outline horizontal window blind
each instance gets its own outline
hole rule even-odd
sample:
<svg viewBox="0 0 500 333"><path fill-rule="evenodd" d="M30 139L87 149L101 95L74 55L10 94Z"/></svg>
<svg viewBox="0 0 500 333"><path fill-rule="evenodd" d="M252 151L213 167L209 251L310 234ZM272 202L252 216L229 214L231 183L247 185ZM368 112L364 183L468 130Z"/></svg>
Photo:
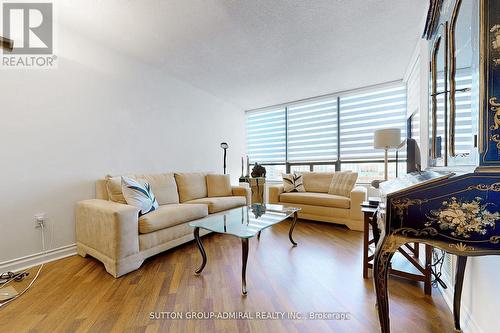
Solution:
<svg viewBox="0 0 500 333"><path fill-rule="evenodd" d="M455 137L456 153L459 154L470 153L473 149L474 144L472 111L471 91L457 91L459 90L467 88L472 89L472 77L470 68L464 68L456 71L455 79L456 83L456 91L455 98L456 102ZM447 94L441 94L437 96L437 113L438 117L437 128L437 133L443 140L448 137L445 132L444 121L444 99L449 97ZM437 82L437 88L439 92L444 90L444 79L440 78ZM442 152L444 155L444 141L442 142Z"/></svg>
<svg viewBox="0 0 500 333"><path fill-rule="evenodd" d="M251 163L272 164L284 168L286 163L291 163L285 168L290 169L298 165L309 169L316 163L331 164L327 167L334 167L339 155L343 163L354 163L362 161L383 160L385 151L373 149L373 134L375 130L396 127L401 129L402 139L406 137L407 92L404 82L399 82L341 94L333 94L263 109L246 111L247 151ZM395 150L391 149L389 158L395 158ZM404 158L406 151L401 150L399 154L400 159ZM414 125L419 125L416 117Z"/></svg>
<svg viewBox="0 0 500 333"><path fill-rule="evenodd" d="M470 153L474 148L472 109L471 91L464 92L456 92L456 97L455 139L456 151L457 154ZM472 89L472 76L470 68L457 70L455 79L456 81L456 89L458 90L466 88Z"/></svg>
<svg viewBox="0 0 500 333"><path fill-rule="evenodd" d="M446 153L445 149L446 139L445 116L445 105L444 101L447 99L448 95L443 93L441 93L450 88L447 85L445 88L445 78L443 70L437 72L437 84L436 91L438 94L436 97L436 115L437 119L436 128L436 142L438 145L440 140L441 146L440 155L438 151L438 155L443 160ZM432 135L432 107L431 105L429 116L429 134Z"/></svg>
<svg viewBox="0 0 500 333"><path fill-rule="evenodd" d="M287 135L288 159L289 162L311 161L333 161L337 160L337 98L332 96L325 98L311 99L303 102L292 104L287 107L287 125L288 131Z"/></svg>
<svg viewBox="0 0 500 333"><path fill-rule="evenodd" d="M248 157L251 163L257 162L262 163L274 163L285 162L286 156L286 146L285 111L285 107L273 108L246 112L247 146Z"/></svg>
<svg viewBox="0 0 500 333"><path fill-rule="evenodd" d="M250 111L246 112L247 147L247 153L251 163L257 162L262 163L284 163L286 158L286 148L285 107L278 107L276 108L271 108L254 111Z"/></svg>
<svg viewBox="0 0 500 333"><path fill-rule="evenodd" d="M384 158L384 150L373 149L373 135L375 130L387 128L401 128L402 138L406 138L406 86L402 83L398 83L393 85L378 87L347 95L340 96L340 159L348 161L382 159ZM395 158L395 150L391 148L389 158Z"/></svg>

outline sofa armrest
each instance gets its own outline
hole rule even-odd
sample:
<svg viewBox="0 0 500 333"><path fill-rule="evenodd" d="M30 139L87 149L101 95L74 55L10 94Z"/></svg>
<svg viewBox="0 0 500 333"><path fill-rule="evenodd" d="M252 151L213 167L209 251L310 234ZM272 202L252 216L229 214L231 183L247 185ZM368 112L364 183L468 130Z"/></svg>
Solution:
<svg viewBox="0 0 500 333"><path fill-rule="evenodd" d="M283 185L271 185L273 186L269 186L269 200L268 200L270 204L279 204L279 198L280 194L284 192L284 188Z"/></svg>
<svg viewBox="0 0 500 333"><path fill-rule="evenodd" d="M363 215L361 209L361 203L367 199L367 190L365 187L359 186L353 189L350 194L351 201L350 206L350 218L354 220L363 220Z"/></svg>
<svg viewBox="0 0 500 333"><path fill-rule="evenodd" d="M235 196L242 196L246 198L246 203L247 205L251 205L251 189L243 186L233 186L232 189L232 195Z"/></svg>
<svg viewBox="0 0 500 333"><path fill-rule="evenodd" d="M121 259L139 252L139 242L138 219L139 209L133 206L127 205L105 200L96 199L82 201L77 203L75 216L76 228L76 238L77 242L81 243L105 255L114 260Z"/></svg>

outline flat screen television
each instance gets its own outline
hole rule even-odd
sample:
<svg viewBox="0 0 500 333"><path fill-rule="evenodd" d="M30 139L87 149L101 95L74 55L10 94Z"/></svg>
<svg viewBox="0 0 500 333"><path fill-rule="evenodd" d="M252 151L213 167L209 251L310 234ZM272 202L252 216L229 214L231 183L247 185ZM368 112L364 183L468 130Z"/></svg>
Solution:
<svg viewBox="0 0 500 333"><path fill-rule="evenodd" d="M409 173L417 171L421 171L421 156L419 147L415 139L407 138L406 141L407 163L407 173Z"/></svg>

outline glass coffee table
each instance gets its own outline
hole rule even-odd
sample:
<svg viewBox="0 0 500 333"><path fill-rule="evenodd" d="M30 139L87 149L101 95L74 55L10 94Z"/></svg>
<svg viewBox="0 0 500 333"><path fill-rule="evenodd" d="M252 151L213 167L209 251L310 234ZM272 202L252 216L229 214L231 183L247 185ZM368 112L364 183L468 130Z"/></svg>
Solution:
<svg viewBox="0 0 500 333"><path fill-rule="evenodd" d="M232 235L241 239L242 245L242 294L247 296L246 281L246 270L248 255L248 248L249 238L256 236L260 238L261 231L276 224L285 221L288 217L293 217L289 232L289 239L294 246L298 245L293 239L293 231L297 223L298 214L300 208L271 204L255 204L250 206L246 206L229 210L221 214L214 215L191 222L189 225L194 228L194 236L202 257L202 264L195 272L197 275L201 273L205 266L207 261L207 256L200 238L199 232L199 228L218 233Z"/></svg>

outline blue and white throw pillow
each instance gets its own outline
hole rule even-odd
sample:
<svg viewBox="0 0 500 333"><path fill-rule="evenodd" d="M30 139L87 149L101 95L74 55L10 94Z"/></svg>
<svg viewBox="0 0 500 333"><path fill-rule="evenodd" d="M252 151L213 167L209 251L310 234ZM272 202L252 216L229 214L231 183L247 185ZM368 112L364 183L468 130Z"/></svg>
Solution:
<svg viewBox="0 0 500 333"><path fill-rule="evenodd" d="M127 177L121 177L121 184L122 192L127 204L137 207L140 209L139 215L141 216L157 209L159 205L151 189L150 184L144 181L142 184L137 181Z"/></svg>

